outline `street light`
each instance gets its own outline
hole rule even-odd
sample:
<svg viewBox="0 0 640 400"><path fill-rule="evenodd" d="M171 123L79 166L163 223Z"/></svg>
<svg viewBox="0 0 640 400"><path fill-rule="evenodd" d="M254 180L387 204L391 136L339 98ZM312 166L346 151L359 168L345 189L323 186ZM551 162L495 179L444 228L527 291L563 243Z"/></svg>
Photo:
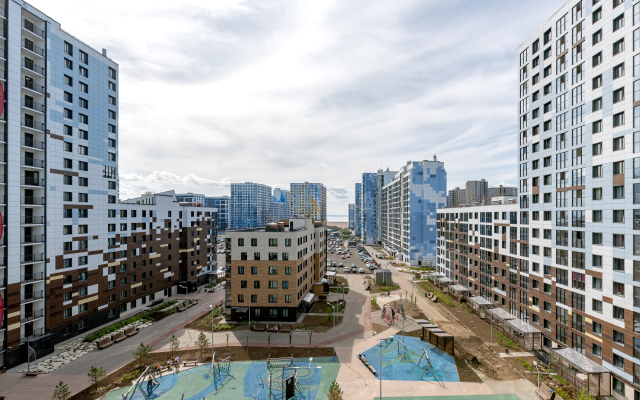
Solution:
<svg viewBox="0 0 640 400"><path fill-rule="evenodd" d="M313 357L310 357L309 360L309 365L308 370L309 368L308 383L308 395L307 399L310 399L310 382L311 370L315 368L316 369L320 369L323 367L319 366L315 367L311 367L311 363L313 359Z"/></svg>
<svg viewBox="0 0 640 400"><path fill-rule="evenodd" d="M214 317L213 312L214 310L213 305L210 305L212 322L211 327L212 329L211 334L212 354L212 368L214 368Z"/></svg>
<svg viewBox="0 0 640 400"><path fill-rule="evenodd" d="M188 324L188 307L185 306L185 328ZM188 286L181 285L177 285L178 287L185 288L187 293L186 293L188 296Z"/></svg>
<svg viewBox="0 0 640 400"><path fill-rule="evenodd" d="M379 350L379 372L380 392L380 400L382 400L382 384L381 380L382 372L382 364L381 357L382 341L383 339L375 339L380 343L378 344ZM377 331L373 331L374 336L377 335Z"/></svg>
<svg viewBox="0 0 640 400"><path fill-rule="evenodd" d="M539 372L538 365L537 361L533 361L534 365L536 368L536 372L528 371L524 371L527 373L536 373L538 376L538 385L537 396L538 400L540 399L540 375L558 375L555 373L543 373Z"/></svg>

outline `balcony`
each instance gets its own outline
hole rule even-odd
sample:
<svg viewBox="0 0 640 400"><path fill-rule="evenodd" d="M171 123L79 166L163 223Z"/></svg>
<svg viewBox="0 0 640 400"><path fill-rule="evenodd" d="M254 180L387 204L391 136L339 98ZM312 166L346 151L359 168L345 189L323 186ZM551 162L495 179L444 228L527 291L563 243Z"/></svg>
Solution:
<svg viewBox="0 0 640 400"><path fill-rule="evenodd" d="M21 342L23 342L31 340L41 336L44 334L44 328L37 328L32 331L28 332L23 335L21 335Z"/></svg>
<svg viewBox="0 0 640 400"><path fill-rule="evenodd" d="M34 273L21 275L21 282L24 283L32 282L42 280L44 279L44 272L36 272L38 273Z"/></svg>
<svg viewBox="0 0 640 400"><path fill-rule="evenodd" d="M33 119L28 119L22 118L21 121L21 126L44 132L45 128L45 124L41 122L32 120Z"/></svg>
<svg viewBox="0 0 640 400"><path fill-rule="evenodd" d="M45 76L45 68L38 64L27 58L28 59L23 59L23 61L22 66L27 69L32 71L42 76ZM1 50L0 53L2 53L3 54Z"/></svg>
<svg viewBox="0 0 640 400"><path fill-rule="evenodd" d="M21 219L21 224L30 225L40 224L44 224L45 222L45 217L43 216L22 216Z"/></svg>
<svg viewBox="0 0 640 400"><path fill-rule="evenodd" d="M23 83L22 87L33 91L39 94L45 95L45 88L41 85L32 81L33 80L24 80Z"/></svg>
<svg viewBox="0 0 640 400"><path fill-rule="evenodd" d="M26 108L31 109L38 112L44 113L45 111L45 107L43 104L36 102L32 100L22 99L22 106ZM0 77L4 76L2 70L0 70Z"/></svg>
<svg viewBox="0 0 640 400"><path fill-rule="evenodd" d="M21 244L38 243L44 243L45 241L45 235L43 234L37 234L33 235L21 235Z"/></svg>
<svg viewBox="0 0 640 400"><path fill-rule="evenodd" d="M42 141L32 139L24 137L22 137L21 140L21 145L23 146L32 148L40 150L44 150L45 148L45 143Z"/></svg>
<svg viewBox="0 0 640 400"><path fill-rule="evenodd" d="M556 245L559 246L568 246L568 238L564 238L560 236L557 235L556 238Z"/></svg>
<svg viewBox="0 0 640 400"><path fill-rule="evenodd" d="M23 22L22 27L40 38L43 39L45 38L45 32L41 29L33 24L33 23L26 19L24 19Z"/></svg>
<svg viewBox="0 0 640 400"><path fill-rule="evenodd" d="M0 257L0 267L2 267L6 266L5 259L4 257Z"/></svg>
<svg viewBox="0 0 640 400"><path fill-rule="evenodd" d="M31 186L44 187L45 185L45 180L44 178L26 177L21 177L21 185Z"/></svg>
<svg viewBox="0 0 640 400"><path fill-rule="evenodd" d="M4 69L0 69L0 78L1 80L5 80L6 82L6 71Z"/></svg>
<svg viewBox="0 0 640 400"><path fill-rule="evenodd" d="M41 291L35 291L30 293L26 293L21 295L21 303L24 303L32 301L39 300L44 298L44 290L39 290Z"/></svg>
<svg viewBox="0 0 640 400"><path fill-rule="evenodd" d="M45 162L44 160L28 157L21 157L21 165L23 166L37 168L45 168Z"/></svg>
<svg viewBox="0 0 640 400"><path fill-rule="evenodd" d="M30 254L22 254L21 257L21 263L31 263L40 262L44 261L44 253L34 253Z"/></svg>
<svg viewBox="0 0 640 400"><path fill-rule="evenodd" d="M585 248L585 240L583 239L572 239L572 246L576 248Z"/></svg>
<svg viewBox="0 0 640 400"><path fill-rule="evenodd" d="M42 309L37 309L39 310L34 310L29 312L25 312L21 314L21 323L24 323L38 318L42 318L44 314L44 310Z"/></svg>
<svg viewBox="0 0 640 400"><path fill-rule="evenodd" d="M23 48L39 56L44 58L45 54L45 53L44 49L36 45L28 39L24 38L26 39L23 39Z"/></svg>
<svg viewBox="0 0 640 400"><path fill-rule="evenodd" d="M4 278L0 278L0 288L6 287L5 286L5 282Z"/></svg>
<svg viewBox="0 0 640 400"><path fill-rule="evenodd" d="M0 205L6 205L7 203L7 195L0 195Z"/></svg>

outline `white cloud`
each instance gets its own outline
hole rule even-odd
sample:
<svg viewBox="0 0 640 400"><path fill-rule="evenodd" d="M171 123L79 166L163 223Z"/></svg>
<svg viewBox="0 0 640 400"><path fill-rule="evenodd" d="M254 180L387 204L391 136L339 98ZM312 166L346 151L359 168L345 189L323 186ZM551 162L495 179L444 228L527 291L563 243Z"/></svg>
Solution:
<svg viewBox="0 0 640 400"><path fill-rule="evenodd" d="M353 186L364 171L375 171L382 165L396 171L408 160L431 159L434 153L446 165L449 188L462 185L466 180L484 178L492 182L516 183L516 135L517 47L559 7L556 0L539 0L534 3L497 0L490 3L473 0L400 0L389 2L349 1L231 0L211 1L189 0L178 3L166 0L91 2L76 0L30 0L31 4L58 20L66 30L98 49L105 47L120 67L120 142L121 194L138 196L140 191L170 189L196 191L214 195L227 194L229 181L277 182L286 188L289 182L323 182L330 190L328 214L346 214L346 203L353 202Z"/></svg>

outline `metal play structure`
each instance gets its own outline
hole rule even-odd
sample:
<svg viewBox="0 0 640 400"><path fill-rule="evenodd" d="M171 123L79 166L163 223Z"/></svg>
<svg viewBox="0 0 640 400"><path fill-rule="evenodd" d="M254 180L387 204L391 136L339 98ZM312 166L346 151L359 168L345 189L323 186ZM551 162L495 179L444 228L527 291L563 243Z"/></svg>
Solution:
<svg viewBox="0 0 640 400"><path fill-rule="evenodd" d="M302 393L298 385L297 372L298 368L290 366L282 366L280 370L273 372L269 371L269 376L268 380L269 388L269 399L276 398L282 400L287 400L296 397L296 390L301 393ZM276 392L280 392L280 397L274 397Z"/></svg>
<svg viewBox="0 0 640 400"><path fill-rule="evenodd" d="M230 368L231 356L228 357L224 359L222 359L216 362L215 359L215 352L213 356L212 369L212 373L214 380L215 381L219 379L222 372L226 372L228 375Z"/></svg>
<svg viewBox="0 0 640 400"><path fill-rule="evenodd" d="M401 316L403 320L406 318L403 305L401 301L393 301L383 305L382 315L384 321L388 323L391 326L395 326L395 323L400 320Z"/></svg>
<svg viewBox="0 0 640 400"><path fill-rule="evenodd" d="M291 357L275 358L271 358L270 355L267 359L267 367L268 369L285 367L285 366L292 367L293 365L293 354Z"/></svg>
<svg viewBox="0 0 640 400"><path fill-rule="evenodd" d="M138 377L134 383L125 394L122 395L123 400L128 400L132 399L137 389L139 389L142 394L144 398L148 400L148 397L146 392L142 387L147 377L151 377L155 384L160 385L156 378L154 374L151 370L151 367L147 366L143 373Z"/></svg>
<svg viewBox="0 0 640 400"><path fill-rule="evenodd" d="M425 365L423 368L423 372L420 378L421 380L425 373L430 372L433 376L435 381L439 380L437 378L429 357L427 353L427 349L424 349L422 354L417 364L418 367L420 367L421 360L424 358L426 362L425 361Z"/></svg>

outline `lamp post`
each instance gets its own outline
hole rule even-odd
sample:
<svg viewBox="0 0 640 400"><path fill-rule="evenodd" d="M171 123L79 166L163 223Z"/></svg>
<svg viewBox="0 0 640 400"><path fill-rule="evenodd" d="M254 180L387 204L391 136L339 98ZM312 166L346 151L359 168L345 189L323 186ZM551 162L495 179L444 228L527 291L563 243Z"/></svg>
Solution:
<svg viewBox="0 0 640 400"><path fill-rule="evenodd" d="M538 385L537 396L538 400L540 399L540 375L558 375L555 373L543 373L539 372L538 365L537 361L533 361L534 365L536 368L536 372L526 371L524 372L529 373L533 373L537 374L538 378L538 382L537 387Z"/></svg>
<svg viewBox="0 0 640 400"><path fill-rule="evenodd" d="M214 310L213 305L210 305L212 322L211 325L212 330L211 333L212 354L212 368L214 368L214 319L213 312Z"/></svg>
<svg viewBox="0 0 640 400"><path fill-rule="evenodd" d="M311 363L313 359L313 357L310 357L309 360L309 365L308 370L309 368L308 385L308 395L307 399L311 400L310 399L310 382L311 370L315 368L315 369L319 369L323 368L321 366L315 367L311 367Z"/></svg>
<svg viewBox="0 0 640 400"><path fill-rule="evenodd" d="M185 306L185 328L188 324L188 307ZM181 285L177 285L178 287L185 288L185 289L188 295L188 286Z"/></svg>
<svg viewBox="0 0 640 400"><path fill-rule="evenodd" d="M382 341L383 339L375 339L380 343L378 344L379 350L379 372L380 392L380 397L379 395L380 400L382 400L382 383L381 379L382 373L382 364L381 357ZM373 331L373 335L377 335L377 331Z"/></svg>

